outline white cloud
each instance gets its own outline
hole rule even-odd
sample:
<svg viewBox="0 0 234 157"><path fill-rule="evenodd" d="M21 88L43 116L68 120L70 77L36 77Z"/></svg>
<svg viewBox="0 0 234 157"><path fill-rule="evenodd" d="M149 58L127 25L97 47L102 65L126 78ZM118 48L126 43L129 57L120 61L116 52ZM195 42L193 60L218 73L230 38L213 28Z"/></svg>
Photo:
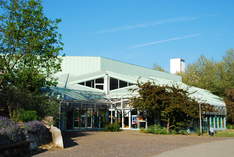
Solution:
<svg viewBox="0 0 234 157"><path fill-rule="evenodd" d="M104 33L108 33L122 31L130 30L135 29L142 28L153 27L159 25L171 23L182 22L193 21L199 19L199 17L177 17L179 18L174 18L166 19L158 21L147 23L137 24L133 25L129 25L117 27L116 27L102 30L95 32L100 34Z"/></svg>
<svg viewBox="0 0 234 157"><path fill-rule="evenodd" d="M129 47L131 49L135 48L146 47L148 46L160 44L169 42L174 41L186 39L193 38L200 36L200 33L196 33L198 34L191 34L183 36L178 37L174 37L167 39L163 40L159 40L151 42L140 44Z"/></svg>

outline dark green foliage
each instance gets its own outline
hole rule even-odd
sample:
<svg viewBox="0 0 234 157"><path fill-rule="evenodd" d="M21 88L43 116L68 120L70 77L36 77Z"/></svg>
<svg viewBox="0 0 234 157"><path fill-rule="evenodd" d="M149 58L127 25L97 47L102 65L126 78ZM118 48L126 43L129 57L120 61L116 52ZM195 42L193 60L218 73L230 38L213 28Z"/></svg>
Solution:
<svg viewBox="0 0 234 157"><path fill-rule="evenodd" d="M227 129L234 129L234 125L228 124L227 127Z"/></svg>
<svg viewBox="0 0 234 157"><path fill-rule="evenodd" d="M19 113L18 121L28 122L29 121L37 120L38 119L37 112L36 111L32 111L28 110L29 111L21 109L20 109L18 115Z"/></svg>
<svg viewBox="0 0 234 157"><path fill-rule="evenodd" d="M189 93L187 91L175 86L158 86L151 82L145 83L138 83L138 88L133 90L138 90L139 96L131 99L131 105L135 108L146 113L147 113L147 117L154 117L154 119L157 119L159 125L166 126L168 132L171 130L175 130L177 131L182 129L186 129L187 127L191 125L192 120L196 120L198 117L198 110L199 104L194 100L189 97Z"/></svg>
<svg viewBox="0 0 234 157"><path fill-rule="evenodd" d="M105 126L105 131L117 132L120 131L120 125L117 123L112 123L114 124L109 124Z"/></svg>
<svg viewBox="0 0 234 157"><path fill-rule="evenodd" d="M3 98L0 103L7 105L10 116L16 110L22 108L26 110L36 110L39 116L44 116L49 104L54 104L54 102L41 93L41 87L47 87L56 85L56 80L53 76L55 73L61 70L60 64L62 59L59 56L62 49L61 35L57 32L58 24L61 20L57 19L55 20L51 20L46 17L43 12L43 8L41 4L41 0L1 0L0 3L1 10L0 21L0 76L0 96ZM48 113L52 114L52 109Z"/></svg>

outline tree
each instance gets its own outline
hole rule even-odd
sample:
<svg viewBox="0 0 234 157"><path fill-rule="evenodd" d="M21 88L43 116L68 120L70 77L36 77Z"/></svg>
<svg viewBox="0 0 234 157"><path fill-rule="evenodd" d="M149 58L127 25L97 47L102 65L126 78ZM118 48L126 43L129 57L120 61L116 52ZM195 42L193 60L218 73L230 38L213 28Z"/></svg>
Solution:
<svg viewBox="0 0 234 157"><path fill-rule="evenodd" d="M41 96L41 87L47 87L56 85L56 80L52 75L61 70L60 64L61 60L59 56L62 49L61 35L57 32L58 24L61 20L57 19L53 20L48 19L43 13L43 8L41 4L41 0L1 0L0 3L1 10L0 23L0 70L2 73L0 77L1 82L0 89L1 94L5 97L5 102L7 105L10 113L19 107L23 107L29 103L36 103L33 97L34 95ZM38 105L42 102L38 102Z"/></svg>
<svg viewBox="0 0 234 157"><path fill-rule="evenodd" d="M230 89L227 89L226 91L226 95L225 100L227 107L227 117L228 115L227 119L229 123L234 124L234 88Z"/></svg>
<svg viewBox="0 0 234 157"><path fill-rule="evenodd" d="M149 116L153 115L162 125L166 124L167 129L168 133L170 129L174 129L178 131L179 130L183 128L184 129L190 125L193 119L197 119L199 115L198 113L199 105L196 101L189 97L190 92L189 94L187 91L176 86L158 86L151 82L148 82L144 83L138 83L138 88L133 90L138 92L139 96L132 98L130 104L135 108L141 111L146 111L148 115Z"/></svg>
<svg viewBox="0 0 234 157"><path fill-rule="evenodd" d="M166 72L160 65L154 64L153 67L153 69L157 71Z"/></svg>
<svg viewBox="0 0 234 157"><path fill-rule="evenodd" d="M206 58L207 57L201 56L198 60L198 61L188 66L185 72L180 74L182 76L183 80L184 83L206 89L219 96L225 98L227 107L227 113L228 121L234 123L232 119L233 113L234 111L231 106L232 106L233 101L230 97L230 92L226 92L228 91L233 88L234 88L234 50L230 48L226 53L222 60L218 62L215 62Z"/></svg>

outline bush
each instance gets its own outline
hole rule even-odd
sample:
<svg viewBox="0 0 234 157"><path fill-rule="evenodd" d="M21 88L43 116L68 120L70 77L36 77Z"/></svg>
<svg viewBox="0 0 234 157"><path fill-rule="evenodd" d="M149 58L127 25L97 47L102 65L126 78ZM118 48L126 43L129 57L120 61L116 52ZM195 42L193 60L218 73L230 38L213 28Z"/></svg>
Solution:
<svg viewBox="0 0 234 157"><path fill-rule="evenodd" d="M227 129L234 129L234 125L228 124L227 127Z"/></svg>
<svg viewBox="0 0 234 157"><path fill-rule="evenodd" d="M105 126L105 130L107 131L116 132L120 131L120 125L117 123L112 123L114 124L109 124Z"/></svg>
<svg viewBox="0 0 234 157"><path fill-rule="evenodd" d="M38 119L37 112L36 111L32 111L28 110L29 111L24 110L20 110L19 115L19 120L25 122L34 121L32 120L37 120Z"/></svg>
<svg viewBox="0 0 234 157"><path fill-rule="evenodd" d="M150 126L146 129L143 131L146 133L161 134L168 134L167 131L168 130L164 127L159 126L161 125L152 125Z"/></svg>
<svg viewBox="0 0 234 157"><path fill-rule="evenodd" d="M22 141L24 141L26 138L24 134L24 132L23 128L19 128L21 127L15 122L7 118L3 117L0 116L0 131L1 139L4 139L6 143L14 143Z"/></svg>
<svg viewBox="0 0 234 157"><path fill-rule="evenodd" d="M189 134L187 130L181 130L177 132L179 133L178 134L186 135L190 135Z"/></svg>

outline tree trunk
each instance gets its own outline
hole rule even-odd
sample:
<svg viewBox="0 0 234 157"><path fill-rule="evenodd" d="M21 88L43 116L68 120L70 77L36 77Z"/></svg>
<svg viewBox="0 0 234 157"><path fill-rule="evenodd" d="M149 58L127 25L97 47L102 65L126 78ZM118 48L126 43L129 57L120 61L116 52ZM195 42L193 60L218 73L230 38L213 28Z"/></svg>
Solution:
<svg viewBox="0 0 234 157"><path fill-rule="evenodd" d="M167 122L167 133L169 133L170 125L170 119L168 117Z"/></svg>

